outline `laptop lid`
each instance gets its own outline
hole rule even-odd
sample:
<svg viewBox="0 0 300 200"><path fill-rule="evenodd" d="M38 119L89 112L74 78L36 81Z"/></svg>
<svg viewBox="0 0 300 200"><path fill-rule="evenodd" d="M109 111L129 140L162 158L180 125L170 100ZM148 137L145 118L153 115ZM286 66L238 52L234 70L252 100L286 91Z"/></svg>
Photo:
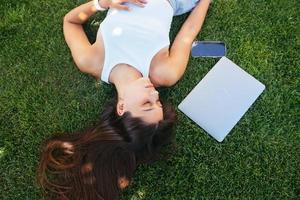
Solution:
<svg viewBox="0 0 300 200"><path fill-rule="evenodd" d="M178 108L186 115L195 122L219 142L222 142L226 136L241 118L262 92L265 88L265 86L226 57L222 57L216 64L196 86L179 105Z"/></svg>

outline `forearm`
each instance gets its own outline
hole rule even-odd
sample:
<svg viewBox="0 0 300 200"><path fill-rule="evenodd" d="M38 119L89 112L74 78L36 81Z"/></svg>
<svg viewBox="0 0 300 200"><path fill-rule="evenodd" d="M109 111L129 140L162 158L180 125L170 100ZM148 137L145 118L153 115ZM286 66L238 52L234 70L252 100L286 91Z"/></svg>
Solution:
<svg viewBox="0 0 300 200"><path fill-rule="evenodd" d="M170 85L174 84L181 78L185 71L189 60L189 57L193 42L197 36L201 29L203 24L211 1L209 0L200 0L199 4L195 7L186 20L182 26L173 43L170 50L170 54L171 62L173 77L173 81Z"/></svg>
<svg viewBox="0 0 300 200"><path fill-rule="evenodd" d="M65 15L65 20L68 22L76 24L82 24L87 21L87 19L96 13L97 11L93 4L93 1L91 1L77 7L73 9Z"/></svg>
<svg viewBox="0 0 300 200"><path fill-rule="evenodd" d="M190 14L183 26L184 27L183 30L185 33L188 33L188 37L189 36L194 40L200 31L205 20L206 15L210 4L211 0L200 0L199 4L198 4ZM185 30L186 28L186 32Z"/></svg>
<svg viewBox="0 0 300 200"><path fill-rule="evenodd" d="M178 35L183 35L183 38L184 38L190 42L192 43L197 36L201 29L203 24L204 24L205 19L211 0L200 0L200 1L190 14L182 26ZM182 37L179 36L178 38L182 38Z"/></svg>

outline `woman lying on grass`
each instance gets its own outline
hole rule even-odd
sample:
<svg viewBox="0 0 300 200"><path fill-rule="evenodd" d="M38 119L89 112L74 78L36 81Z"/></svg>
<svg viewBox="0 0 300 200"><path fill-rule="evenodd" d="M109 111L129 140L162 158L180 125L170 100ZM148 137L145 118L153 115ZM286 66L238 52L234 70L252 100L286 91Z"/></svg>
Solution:
<svg viewBox="0 0 300 200"><path fill-rule="evenodd" d="M42 149L41 159L38 172L39 183L45 191L44 195L53 199L82 199L86 200L97 199L113 200L118 199L120 191L128 185L138 164L153 161L161 147L170 142L172 135L172 129L175 119L174 111L160 102L159 95L155 87L166 87L174 85L182 76L187 65L193 41L199 32L204 21L211 0L189 0L137 0L101 0L83 4L67 13L64 19L64 31L65 39L71 51L74 61L80 70L116 87L117 97L105 108L98 125L81 133L61 134L54 136L45 142ZM110 8L105 19L100 26L95 43L90 44L82 26L84 22L102 8ZM169 32L173 16L193 10L183 25L170 49Z"/></svg>

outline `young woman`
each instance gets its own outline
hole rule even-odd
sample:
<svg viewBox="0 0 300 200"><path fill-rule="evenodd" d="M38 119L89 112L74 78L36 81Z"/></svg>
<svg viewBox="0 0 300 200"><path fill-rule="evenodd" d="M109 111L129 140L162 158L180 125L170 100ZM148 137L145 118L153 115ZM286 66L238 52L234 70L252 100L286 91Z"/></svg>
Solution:
<svg viewBox="0 0 300 200"><path fill-rule="evenodd" d="M65 134L56 135L46 141L43 147L38 172L39 183L46 192L46 196L56 199L100 199L111 200L118 199L119 192L128 185L135 169L138 164L154 160L161 147L170 142L172 135L172 127L175 120L174 111L160 102L159 95L155 87L165 87L174 85L182 76L186 68L193 42L202 26L211 0L147 0L96 0L84 4L68 12L64 19L64 31L65 39L71 51L74 61L80 70L116 87L117 98L105 107L98 125L81 133ZM84 31L82 25L87 19L99 10L107 9L110 8L105 19L100 25L95 43L90 44ZM192 11L187 19L170 47L169 33L173 16Z"/></svg>

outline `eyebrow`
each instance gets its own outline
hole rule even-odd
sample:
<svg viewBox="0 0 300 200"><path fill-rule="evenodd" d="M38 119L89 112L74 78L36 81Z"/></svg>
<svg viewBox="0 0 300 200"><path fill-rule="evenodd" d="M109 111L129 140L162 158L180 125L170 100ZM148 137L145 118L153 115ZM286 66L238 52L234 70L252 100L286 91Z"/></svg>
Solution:
<svg viewBox="0 0 300 200"><path fill-rule="evenodd" d="M141 111L150 111L154 109L152 106L151 108L149 108ZM161 108L162 108L162 106L158 106Z"/></svg>

